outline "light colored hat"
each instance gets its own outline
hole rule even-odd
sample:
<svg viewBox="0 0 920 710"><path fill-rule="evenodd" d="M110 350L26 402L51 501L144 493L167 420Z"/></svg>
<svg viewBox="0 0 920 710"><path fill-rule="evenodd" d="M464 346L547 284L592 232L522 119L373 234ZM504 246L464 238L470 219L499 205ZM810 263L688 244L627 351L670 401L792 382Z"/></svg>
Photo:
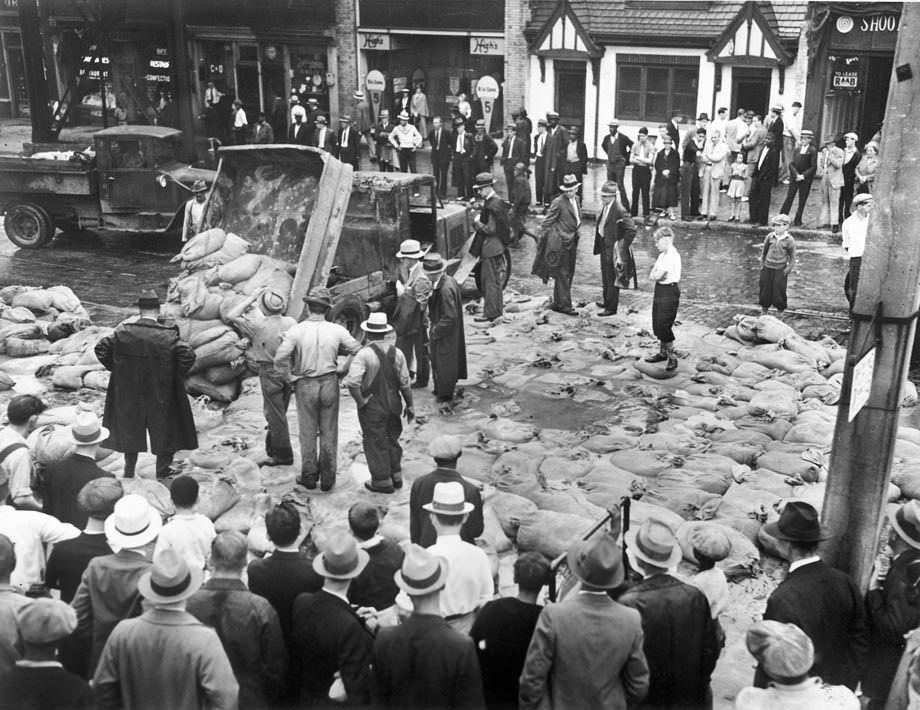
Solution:
<svg viewBox="0 0 920 710"><path fill-rule="evenodd" d="M749 651L760 663L767 674L773 678L795 678L808 674L814 663L814 648L811 640L797 625L768 620L755 622L748 630L746 636L746 644Z"/></svg>
<svg viewBox="0 0 920 710"><path fill-rule="evenodd" d="M379 113L380 117L389 117L390 113L388 109L381 109Z"/></svg>
<svg viewBox="0 0 920 710"><path fill-rule="evenodd" d="M73 441L79 445L88 445L97 444L105 440L109 437L109 430L101 425L101 422L94 412L83 411L78 413L73 423L70 428L70 435Z"/></svg>
<svg viewBox="0 0 920 710"><path fill-rule="evenodd" d="M908 502L897 508L894 513L889 512L888 518L893 528L900 537L913 548L920 549L920 501L916 500L909 500Z"/></svg>
<svg viewBox="0 0 920 710"><path fill-rule="evenodd" d="M401 111L398 115L398 119L400 120L404 120L408 121L410 117L408 113L405 111Z"/></svg>
<svg viewBox="0 0 920 710"><path fill-rule="evenodd" d="M774 216L771 220L771 224L783 224L787 225L791 222L788 214L781 213Z"/></svg>
<svg viewBox="0 0 920 710"><path fill-rule="evenodd" d="M456 516L462 516L474 510L474 505L466 501L463 487L461 483L454 481L435 484L432 502L421 506L427 511L441 515Z"/></svg>
<svg viewBox="0 0 920 710"><path fill-rule="evenodd" d="M485 120L480 118L475 121L475 127L478 128L485 128Z"/></svg>
<svg viewBox="0 0 920 710"><path fill-rule="evenodd" d="M854 140L858 140L858 134L854 132L848 132L844 134L844 138L851 138Z"/></svg>
<svg viewBox="0 0 920 710"><path fill-rule="evenodd" d="M307 114L305 108L300 105L296 105L292 107L291 112L292 118L301 117L299 118L305 119Z"/></svg>
<svg viewBox="0 0 920 710"><path fill-rule="evenodd" d="M363 91L361 90L356 90L353 95L353 98L358 99L364 99L365 95Z"/></svg>
<svg viewBox="0 0 920 710"><path fill-rule="evenodd" d="M412 542L406 549L405 554L400 570L394 574L394 580L397 586L409 596L420 596L439 590L445 586L448 574L448 563L446 559L435 555L419 545Z"/></svg>
<svg viewBox="0 0 920 710"><path fill-rule="evenodd" d="M39 598L16 609L16 622L19 630L19 634L25 642L38 645L50 644L70 636L76 628L77 624L76 612L71 606L59 600L48 598Z"/></svg>
<svg viewBox="0 0 920 710"><path fill-rule="evenodd" d="M608 181L603 184L600 191L601 195L614 196L618 195L618 187L616 182L612 181Z"/></svg>
<svg viewBox="0 0 920 710"><path fill-rule="evenodd" d="M608 122L608 127L618 127L619 123L618 119L614 118Z"/></svg>
<svg viewBox="0 0 920 710"><path fill-rule="evenodd" d="M430 443L427 450L427 454L433 458L444 460L450 460L455 459L462 454L462 444L459 438L453 435L443 434L434 438Z"/></svg>
<svg viewBox="0 0 920 710"><path fill-rule="evenodd" d="M312 97L307 99L307 103L317 107L318 104L318 100Z"/></svg>
<svg viewBox="0 0 920 710"><path fill-rule="evenodd" d="M299 104L300 100L299 95L295 93L292 93L290 97L290 102L291 102Z"/></svg>
<svg viewBox="0 0 920 710"><path fill-rule="evenodd" d="M546 113L547 120L555 118L556 119L560 118L559 117L559 113L555 110L551 110Z"/></svg>
<svg viewBox="0 0 920 710"><path fill-rule="evenodd" d="M630 529L624 536L628 551L638 559L659 568L670 568L676 566L682 558L682 552L672 529L663 522L649 518L644 521L639 527Z"/></svg>
<svg viewBox="0 0 920 710"><path fill-rule="evenodd" d="M690 539L694 552L716 562L723 560L728 557L732 549L731 543L727 535L719 528L708 525L699 525L692 532Z"/></svg>
<svg viewBox="0 0 920 710"><path fill-rule="evenodd" d="M852 201L852 209L855 209L859 205L864 203L873 201L873 196L868 193L862 193L855 196Z"/></svg>
<svg viewBox="0 0 920 710"><path fill-rule="evenodd" d="M104 519L113 513L116 502L122 498L124 494L121 482L114 477L105 476L88 481L80 490L77 496L77 504L80 510L89 517L100 519Z"/></svg>
<svg viewBox="0 0 920 710"><path fill-rule="evenodd" d="M148 601L168 604L178 602L191 597L200 587L203 581L203 569L199 567L190 568L184 556L173 549L165 549L156 556L152 567L138 579L138 591Z"/></svg>
<svg viewBox="0 0 920 710"><path fill-rule="evenodd" d="M351 115L347 114L343 114L339 119L340 124L341 123L350 123L352 119Z"/></svg>
<svg viewBox="0 0 920 710"><path fill-rule="evenodd" d="M194 194L197 194L203 192L207 192L208 187L204 179L198 179L194 181L190 191Z"/></svg>
<svg viewBox="0 0 920 710"><path fill-rule="evenodd" d="M393 327L388 324L386 313L382 312L371 312L366 321L361 322L361 329L370 333L387 333L392 331Z"/></svg>
<svg viewBox="0 0 920 710"><path fill-rule="evenodd" d="M568 192L576 190L580 185L580 183L574 174L568 174L564 176L562 184L559 186L562 191Z"/></svg>
<svg viewBox="0 0 920 710"><path fill-rule="evenodd" d="M812 130L806 129L802 129L799 134L803 137L812 137L814 136L814 132Z"/></svg>
<svg viewBox="0 0 920 710"><path fill-rule="evenodd" d="M315 116L314 121L315 123L319 123L324 125L327 124L327 120L325 116L321 114L319 114Z"/></svg>
<svg viewBox="0 0 920 710"><path fill-rule="evenodd" d="M369 554L364 550L358 548L355 538L348 532L338 528L331 533L323 551L313 559L313 569L319 575L332 579L345 580L357 577L365 568L369 560Z"/></svg>
<svg viewBox="0 0 920 710"><path fill-rule="evenodd" d="M267 314L276 314L284 311L287 304L287 300L283 293L275 289L268 289L261 294L260 299L260 308Z"/></svg>
<svg viewBox="0 0 920 710"><path fill-rule="evenodd" d="M397 258L407 258L420 259L423 257L430 247L423 249L419 241L414 239L406 239L401 242L399 251L395 254Z"/></svg>
<svg viewBox="0 0 920 710"><path fill-rule="evenodd" d="M770 110L778 113L782 113L784 109L783 108L780 104L775 104L771 105Z"/></svg>
<svg viewBox="0 0 920 710"><path fill-rule="evenodd" d="M136 548L145 545L156 538L162 526L162 521L159 514L148 502L145 498L137 494L127 494L115 503L113 513L106 518L104 525L105 533L109 542L120 548Z"/></svg>
<svg viewBox="0 0 920 710"><path fill-rule="evenodd" d="M585 584L602 589L609 589L619 586L623 581L625 576L622 558L622 549L609 530L585 540L580 540L571 547L567 555L567 562L574 575Z"/></svg>
<svg viewBox="0 0 920 710"><path fill-rule="evenodd" d="M423 259L423 272L427 274L433 274L440 273L446 270L446 264L438 252L428 252Z"/></svg>

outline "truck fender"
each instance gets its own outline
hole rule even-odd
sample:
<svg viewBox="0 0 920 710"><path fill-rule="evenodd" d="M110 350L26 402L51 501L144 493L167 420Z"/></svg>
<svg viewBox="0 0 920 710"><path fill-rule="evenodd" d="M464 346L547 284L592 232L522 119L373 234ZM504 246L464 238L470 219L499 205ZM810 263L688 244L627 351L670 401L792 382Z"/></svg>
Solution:
<svg viewBox="0 0 920 710"><path fill-rule="evenodd" d="M183 203L175 213L169 224L162 230L167 233L180 231L183 225L185 208L185 203Z"/></svg>

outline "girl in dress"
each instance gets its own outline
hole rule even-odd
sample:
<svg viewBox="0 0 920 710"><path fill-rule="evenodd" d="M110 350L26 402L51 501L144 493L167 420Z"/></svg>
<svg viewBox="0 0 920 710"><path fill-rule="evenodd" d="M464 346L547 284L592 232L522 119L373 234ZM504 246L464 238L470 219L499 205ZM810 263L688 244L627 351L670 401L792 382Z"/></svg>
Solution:
<svg viewBox="0 0 920 710"><path fill-rule="evenodd" d="M736 156L735 161L731 166L731 171L729 185L726 195L732 200L732 214L729 220L731 222L741 222L742 199L745 194L745 184L746 164L743 152L739 151Z"/></svg>

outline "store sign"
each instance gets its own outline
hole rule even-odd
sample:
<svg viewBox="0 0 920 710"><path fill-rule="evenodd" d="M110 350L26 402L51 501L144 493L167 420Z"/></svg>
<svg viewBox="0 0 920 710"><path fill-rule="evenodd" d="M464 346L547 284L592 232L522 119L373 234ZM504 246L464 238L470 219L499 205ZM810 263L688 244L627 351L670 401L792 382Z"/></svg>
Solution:
<svg viewBox="0 0 920 710"><path fill-rule="evenodd" d="M389 51L391 48L391 42L390 35L382 33L359 33L359 49L366 50Z"/></svg>
<svg viewBox="0 0 920 710"><path fill-rule="evenodd" d="M483 56L503 56L505 53L505 38L478 36L471 36L469 53L472 55Z"/></svg>
<svg viewBox="0 0 920 710"><path fill-rule="evenodd" d="M386 87L386 82L383 73L377 70L370 70L366 76L365 85L369 91L383 92Z"/></svg>
<svg viewBox="0 0 920 710"><path fill-rule="evenodd" d="M832 78L832 87L836 89L841 89L854 90L858 88L858 72L852 71L834 71Z"/></svg>
<svg viewBox="0 0 920 710"><path fill-rule="evenodd" d="M855 19L846 15L842 15L836 18L835 29L841 34L847 34L855 30L857 33L898 32L900 29L900 16L891 14L879 14L875 15L869 15Z"/></svg>
<svg viewBox="0 0 920 710"><path fill-rule="evenodd" d="M485 75L478 80L475 88L475 92L479 99L483 101L494 101L498 99L499 93L499 87L497 82L491 75Z"/></svg>

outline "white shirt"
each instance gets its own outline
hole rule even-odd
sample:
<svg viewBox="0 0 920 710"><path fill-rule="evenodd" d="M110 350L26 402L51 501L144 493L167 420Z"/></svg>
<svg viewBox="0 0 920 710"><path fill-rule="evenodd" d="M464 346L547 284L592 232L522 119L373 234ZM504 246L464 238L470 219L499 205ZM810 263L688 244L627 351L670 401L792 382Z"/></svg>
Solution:
<svg viewBox="0 0 920 710"><path fill-rule="evenodd" d="M234 129L240 129L246 127L248 123L245 111L241 107L234 113Z"/></svg>
<svg viewBox="0 0 920 710"><path fill-rule="evenodd" d="M783 133L784 137L791 137L798 141L800 137L801 123L800 116L790 113L783 116L784 125L784 129Z"/></svg>
<svg viewBox="0 0 920 710"><path fill-rule="evenodd" d="M0 505L0 533L8 537L15 546L16 564L11 576L11 585L25 591L29 586L43 581L46 562L45 545L75 538L80 535L80 530L69 523L63 523L53 516L36 511L18 510L8 505Z"/></svg>
<svg viewBox="0 0 920 710"><path fill-rule="evenodd" d="M729 586L724 572L716 566L708 570L702 571L686 579L687 583L700 589L706 596L709 602L712 618L716 619L728 606L730 599Z"/></svg>
<svg viewBox="0 0 920 710"><path fill-rule="evenodd" d="M317 142L317 147L323 148L325 145L325 139L327 128L324 126L318 130L316 144Z"/></svg>
<svg viewBox="0 0 920 710"><path fill-rule="evenodd" d="M863 217L857 212L853 212L850 216L845 219L841 226L842 238L842 246L846 253L848 258L862 257L864 253L866 238L867 237L868 217Z"/></svg>
<svg viewBox="0 0 920 710"><path fill-rule="evenodd" d="M199 513L184 513L176 513L162 528L158 536L154 552L154 559L161 552L167 549L171 549L182 555L190 567L204 569L205 563L210 555L211 545L216 535L215 527L209 518Z"/></svg>
<svg viewBox="0 0 920 710"><path fill-rule="evenodd" d="M681 259L679 254L672 244L670 248L660 254L657 259L650 274L650 280L664 284L674 284L680 282L681 272Z"/></svg>
<svg viewBox="0 0 920 710"><path fill-rule="evenodd" d="M601 216L597 223L597 232L603 235L605 226L614 203L612 200L609 204L603 205L602 209Z"/></svg>
<svg viewBox="0 0 920 710"><path fill-rule="evenodd" d="M544 154L545 144L547 135L544 131L544 133L538 134L537 140L536 157L541 158L545 155Z"/></svg>
<svg viewBox="0 0 920 710"><path fill-rule="evenodd" d="M348 146L350 127L346 126L343 130L342 134L341 145L342 148L347 148Z"/></svg>
<svg viewBox="0 0 920 710"><path fill-rule="evenodd" d="M398 149L416 149L420 147L422 143L422 137L416 128L409 124L401 124L394 129L390 134L390 142Z"/></svg>
<svg viewBox="0 0 920 710"><path fill-rule="evenodd" d="M448 574L445 586L440 595L440 612L445 618L471 613L494 597L494 588L489 560L484 551L472 544L462 541L458 534L439 536L437 542L428 549L431 554L441 556L448 561ZM401 609L412 610L411 599L404 592L400 592L397 598L397 603Z"/></svg>
<svg viewBox="0 0 920 710"><path fill-rule="evenodd" d="M26 441L19 433L8 427L4 427L0 432L0 451L14 444L22 444L22 447L10 452L0 465L0 482L5 482L9 489L9 495L13 499L32 495L31 482L33 470L31 454ZM0 499L0 504L4 503L6 499L5 494ZM4 486L0 483L0 493Z"/></svg>
<svg viewBox="0 0 920 710"><path fill-rule="evenodd" d="M572 207L574 213L577 221L576 227L580 226L581 222L581 218L580 211L577 198L575 190L574 192L569 193L568 198L570 200Z"/></svg>
<svg viewBox="0 0 920 710"><path fill-rule="evenodd" d="M844 686L823 686L819 678L807 678L804 682L792 685L783 685L772 683L765 689L750 687L742 689L737 696L734 707L738 710L858 710L861 704L852 691Z"/></svg>
<svg viewBox="0 0 920 710"><path fill-rule="evenodd" d="M465 133L460 134L459 130L457 134L457 139L456 143L455 152L460 153L465 153L464 146L464 141Z"/></svg>

